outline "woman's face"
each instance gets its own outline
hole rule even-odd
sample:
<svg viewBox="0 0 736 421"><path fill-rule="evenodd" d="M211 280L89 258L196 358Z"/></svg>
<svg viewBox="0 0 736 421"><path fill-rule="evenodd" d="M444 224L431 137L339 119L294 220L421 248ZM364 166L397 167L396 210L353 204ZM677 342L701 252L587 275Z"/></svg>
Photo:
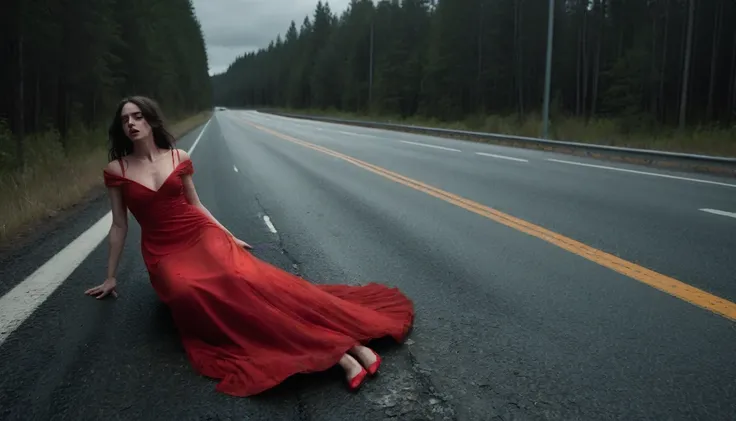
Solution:
<svg viewBox="0 0 736 421"><path fill-rule="evenodd" d="M121 111L121 121L123 126L123 130L126 136L134 142L138 140L148 138L151 134L151 127L145 119L141 111L137 105L131 102L127 102L123 107Z"/></svg>

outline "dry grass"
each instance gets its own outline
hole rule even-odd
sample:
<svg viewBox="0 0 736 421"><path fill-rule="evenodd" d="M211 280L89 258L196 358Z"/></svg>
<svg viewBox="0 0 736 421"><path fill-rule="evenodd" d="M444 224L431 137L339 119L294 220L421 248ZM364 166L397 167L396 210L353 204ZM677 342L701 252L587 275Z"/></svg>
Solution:
<svg viewBox="0 0 736 421"><path fill-rule="evenodd" d="M673 128L656 126L647 121L603 119L592 119L587 122L580 118L553 115L550 126L550 138L557 140L638 148L722 156L736 157L736 128L700 127L691 127L682 132ZM325 116L349 119L386 122L421 126L535 137L541 136L542 120L540 114L531 114L521 119L516 116L480 115L472 116L457 122L444 122L423 118L414 118L402 119L390 116L360 115L330 110L282 110L289 113Z"/></svg>
<svg viewBox="0 0 736 421"><path fill-rule="evenodd" d="M107 136L103 129L92 130L78 129L70 134L68 142L69 150L68 156L64 156L57 135L51 132L26 138L25 149L27 165L24 171L3 169L2 158L8 159L11 154L0 149L0 220L0 243L7 241L22 231L33 226L42 220L79 203L95 189L103 185L102 170L107 161ZM178 121L171 126L172 135L178 138L190 130L206 122L211 117L211 112L204 112ZM0 126L0 138L4 142L10 139L7 131L3 134Z"/></svg>

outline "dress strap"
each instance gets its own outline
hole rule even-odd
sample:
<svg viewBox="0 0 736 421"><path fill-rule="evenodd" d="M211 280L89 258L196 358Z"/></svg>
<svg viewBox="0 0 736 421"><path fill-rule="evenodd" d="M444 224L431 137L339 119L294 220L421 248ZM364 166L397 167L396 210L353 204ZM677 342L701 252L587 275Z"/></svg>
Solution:
<svg viewBox="0 0 736 421"><path fill-rule="evenodd" d="M172 165L175 169L176 167L176 162L181 162L180 157L179 150L177 149L173 149L171 150L172 158ZM177 159L175 161L174 156L174 150L176 150Z"/></svg>

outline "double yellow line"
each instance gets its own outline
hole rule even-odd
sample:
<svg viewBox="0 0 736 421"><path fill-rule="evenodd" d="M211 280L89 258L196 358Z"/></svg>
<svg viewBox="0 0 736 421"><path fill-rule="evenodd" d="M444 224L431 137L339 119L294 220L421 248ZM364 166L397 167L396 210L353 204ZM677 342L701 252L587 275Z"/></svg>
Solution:
<svg viewBox="0 0 736 421"><path fill-rule="evenodd" d="M340 153L272 130L247 121L251 126L277 137L340 159L406 186L425 193L472 212L548 242L554 245L683 300L713 312L736 322L736 304L675 279L643 267L526 221L421 182L377 166Z"/></svg>

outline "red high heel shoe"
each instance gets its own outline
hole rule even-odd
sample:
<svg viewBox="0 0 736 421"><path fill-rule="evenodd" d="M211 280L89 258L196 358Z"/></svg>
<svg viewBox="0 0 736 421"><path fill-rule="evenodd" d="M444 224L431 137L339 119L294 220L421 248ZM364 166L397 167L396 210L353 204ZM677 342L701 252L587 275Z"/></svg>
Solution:
<svg viewBox="0 0 736 421"><path fill-rule="evenodd" d="M376 361L367 368L367 373L373 376L377 373L382 361L381 357L375 352L376 351L371 350L375 356L376 357Z"/></svg>
<svg viewBox="0 0 736 421"><path fill-rule="evenodd" d="M361 371L347 382L350 390L354 392L358 390L364 381L368 373L364 368L361 368Z"/></svg>

